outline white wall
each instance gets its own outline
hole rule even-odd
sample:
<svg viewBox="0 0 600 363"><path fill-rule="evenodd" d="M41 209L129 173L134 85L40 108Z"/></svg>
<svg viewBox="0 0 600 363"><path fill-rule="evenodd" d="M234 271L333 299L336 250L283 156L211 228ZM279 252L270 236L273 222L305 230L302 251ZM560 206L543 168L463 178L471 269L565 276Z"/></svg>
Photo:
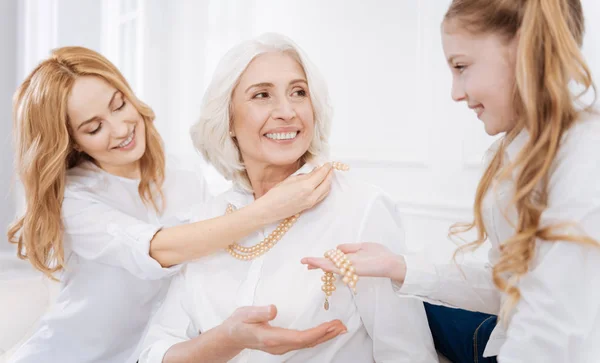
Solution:
<svg viewBox="0 0 600 363"><path fill-rule="evenodd" d="M449 0L378 1L366 2L361 0L295 1L267 0L144 0L143 64L143 88L139 91L157 114L156 124L165 140L168 152L188 157L194 154L189 138L188 128L198 117L201 97L218 60L229 47L243 39L268 31L281 32L291 37L305 50L327 80L335 109L332 143L334 158L350 163L355 174L388 190L398 201L405 218L409 244L416 249L427 248L434 257L446 256L455 248L446 238L447 229L453 222L469 220L474 191L479 176L482 154L493 139L486 136L480 123L463 105L453 103L450 98L450 74L444 61L440 44L439 25ZM28 26L37 31L36 46L26 41L24 60L17 65L21 77L53 47L63 45L83 45L101 51L103 42L101 0L24 0L24 4L41 9ZM587 35L584 50L594 74L600 74L600 3L594 0L583 0L587 21ZM206 175L217 191L224 187L223 180L209 168ZM10 11L2 11L2 27L15 27ZM2 73L11 74L9 67L2 67ZM3 160L11 161L7 153L2 153ZM204 166L197 156L190 159ZM0 183L6 183L4 168ZM17 3L4 1L2 7ZM9 33L2 31L3 39ZM8 112L4 105L1 112Z"/></svg>
<svg viewBox="0 0 600 363"><path fill-rule="evenodd" d="M171 2L162 23L149 20L149 29L167 30L157 35L156 41L168 45L171 53L149 63L163 62L159 77L167 80L160 89L147 89L155 94L149 103L160 110L157 122L171 152L184 155L192 153L187 129L198 118L200 98L219 58L233 45L241 40L269 31L280 32L294 39L307 53L327 80L335 109L332 143L333 158L350 163L355 174L383 187L396 198L405 217L408 242L413 249L426 249L433 258L446 258L456 246L447 239L448 226L458 221L470 221L474 193L480 173L483 154L494 139L486 135L480 122L464 105L454 103L450 98L451 78L441 50L439 27L450 0L416 0L410 1L380 0L369 2L358 0L305 0L301 2L274 0L238 0L188 1ZM584 49L594 73L600 75L600 4L593 0L584 0L588 32ZM222 189L224 184L209 168L207 174L216 189ZM485 254L483 250L476 253L480 258Z"/></svg>
<svg viewBox="0 0 600 363"><path fill-rule="evenodd" d="M15 203L13 189L13 175L12 170L13 162L12 139L12 118L11 113L12 95L15 90L17 83L16 73L17 69L17 0L5 0L0 2L0 48L2 52L0 56L0 176L0 242L0 254L13 249L6 242L6 233L8 224L13 220L15 212Z"/></svg>

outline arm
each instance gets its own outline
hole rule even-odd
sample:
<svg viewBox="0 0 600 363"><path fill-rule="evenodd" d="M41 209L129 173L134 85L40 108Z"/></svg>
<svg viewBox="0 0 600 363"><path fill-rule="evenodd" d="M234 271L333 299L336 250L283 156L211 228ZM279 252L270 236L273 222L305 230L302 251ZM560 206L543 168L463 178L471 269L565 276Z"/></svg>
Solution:
<svg viewBox="0 0 600 363"><path fill-rule="evenodd" d="M558 232L563 235L578 236L585 235L594 240L594 244L584 244L567 241L550 242L538 240L534 260L530 263L529 270L518 283L521 295L508 326L507 339L500 352L498 360L504 363L531 362L598 362L598 344L600 340L598 322L600 315L600 218L600 132L596 129L572 134L561 147L556 159L554 170L550 177L547 209L542 213L540 227L570 223L569 228L561 228Z"/></svg>
<svg viewBox="0 0 600 363"><path fill-rule="evenodd" d="M414 295L425 301L439 305L446 305L473 311L478 311L490 314L498 314L500 307L500 294L492 280L491 264L487 263L469 263L457 264L453 260L442 264L434 264L430 262L423 255L409 256L397 255L393 259L390 275L394 277L394 287L398 294L405 295ZM497 252L492 250L490 255Z"/></svg>
<svg viewBox="0 0 600 363"><path fill-rule="evenodd" d="M437 362L437 356L428 324L423 304L420 300L407 297L400 297L393 291L390 280L372 277L363 277L358 282L355 300L363 322L367 331L373 340L373 354L376 362ZM399 215L396 213L393 202L386 195L379 195L371 203L361 224L358 240L377 240L392 251L397 253L405 252L404 233Z"/></svg>
<svg viewBox="0 0 600 363"><path fill-rule="evenodd" d="M187 291L184 270L174 277L164 302L153 318L152 323L144 342L144 348L139 359L139 363L182 363L199 361L220 362L227 362L241 352L243 348L233 342L225 325L220 325L201 334L192 322L190 313L191 306Z"/></svg>
<svg viewBox="0 0 600 363"><path fill-rule="evenodd" d="M158 363L227 362L245 349L257 349L273 354L283 354L289 351L311 347L329 341L345 331L345 326L339 321L327 322L309 330L297 331L269 326L269 322L276 317L277 311L274 306L255 306L239 308L223 323L200 334L192 319L193 304L185 279L185 269L174 278L164 303L154 317L150 328L143 344L143 349L139 363Z"/></svg>
<svg viewBox="0 0 600 363"><path fill-rule="evenodd" d="M330 164L326 164L308 174L290 177L250 205L227 215L207 220L161 229L153 238L150 247L150 255L164 266L171 266L203 257L224 248L261 228L305 210L311 208L325 198L329 192L332 173Z"/></svg>
<svg viewBox="0 0 600 363"><path fill-rule="evenodd" d="M92 192L85 190L67 190L63 202L63 217L65 245L78 255L86 259L124 268L142 279L157 279L173 273L174 269L164 268L206 256L224 248L254 231L274 222L313 206L326 197L329 191L331 178L330 166L326 165L306 175L292 177L271 190L267 194L250 205L233 213L212 219L165 228L161 225L144 222L99 201Z"/></svg>

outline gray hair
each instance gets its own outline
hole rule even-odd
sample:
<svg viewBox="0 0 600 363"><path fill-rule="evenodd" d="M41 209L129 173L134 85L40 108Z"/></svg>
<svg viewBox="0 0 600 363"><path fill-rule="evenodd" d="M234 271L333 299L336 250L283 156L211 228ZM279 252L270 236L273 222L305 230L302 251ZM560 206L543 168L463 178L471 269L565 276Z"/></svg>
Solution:
<svg viewBox="0 0 600 363"><path fill-rule="evenodd" d="M329 149L328 139L330 134L332 113L326 84L314 65L310 62L304 53L293 41L282 35L273 33L267 33L253 39L242 42L228 51L220 61L203 98L200 119L191 127L191 135L194 146L215 169L227 179L249 191L252 190L238 147L229 134L232 120L232 96L241 76L253 59L262 54L273 52L284 52L294 58L304 70L306 76L315 119L314 135L308 150L303 157L305 162L314 161L328 157Z"/></svg>

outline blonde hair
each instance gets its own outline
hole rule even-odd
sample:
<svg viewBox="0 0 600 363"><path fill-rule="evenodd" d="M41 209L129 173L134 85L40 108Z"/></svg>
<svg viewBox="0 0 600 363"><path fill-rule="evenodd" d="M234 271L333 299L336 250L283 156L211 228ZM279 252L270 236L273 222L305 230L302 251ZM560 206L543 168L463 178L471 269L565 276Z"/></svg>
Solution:
<svg viewBox="0 0 600 363"><path fill-rule="evenodd" d="M10 242L17 244L19 258L28 260L36 268L48 276L64 268L63 231L61 211L65 188L67 170L90 158L74 149L74 143L69 131L67 101L75 80L83 76L95 76L103 79L119 90L136 108L144 120L146 132L146 149L140 160L141 178L139 193L142 199L158 210L158 199L162 197L161 188L164 178L165 160L161 138L153 125L154 115L152 109L139 100L133 93L126 80L114 65L97 52L81 47L63 47L53 51L50 57L39 64L27 77L14 94L13 111L16 151L15 150L17 172L24 187L26 203L26 213L9 227L8 238Z"/></svg>
<svg viewBox="0 0 600 363"><path fill-rule="evenodd" d="M289 55L298 62L306 74L311 101L313 106L315 122L314 136L307 152L302 158L304 162L326 157L329 150L328 140L330 133L332 113L326 84L316 69L303 52L293 41L279 34L267 33L254 39L242 42L229 50L221 60L205 93L201 108L201 115L199 119L191 128L191 136L195 147L226 179L232 181L248 191L252 190L237 144L229 135L230 128L233 120L231 100L233 92L237 85L241 76L253 59L262 54L272 52L283 52Z"/></svg>
<svg viewBox="0 0 600 363"><path fill-rule="evenodd" d="M474 249L480 246L487 237L482 217L482 201L495 181L511 179L514 172L518 171L515 183L515 191L510 205L516 209L517 217L514 235L502 242L500 259L493 268L493 280L496 286L508 296L499 314L506 323L511 311L520 299L520 293L517 284L521 276L525 275L534 256L537 240L597 244L594 240L584 235L572 235L559 230L567 224L540 227L540 218L548 203L548 184L552 165L556 157L563 135L580 118L577 103L582 95L589 90L595 90L590 71L584 60L580 49L583 40L584 24L582 7L579 0L453 0L443 22L454 22L471 33L483 32L500 34L508 41L519 35L516 65L516 81L514 93L514 105L517 117L516 125L505 137L479 182L474 205L474 221L469 224L457 224L451 228L451 234L461 233L476 227L478 239L456 250ZM531 137L515 160L508 163L502 159L507 146L524 128ZM582 86L584 91L576 96L569 90L569 84L573 81Z"/></svg>

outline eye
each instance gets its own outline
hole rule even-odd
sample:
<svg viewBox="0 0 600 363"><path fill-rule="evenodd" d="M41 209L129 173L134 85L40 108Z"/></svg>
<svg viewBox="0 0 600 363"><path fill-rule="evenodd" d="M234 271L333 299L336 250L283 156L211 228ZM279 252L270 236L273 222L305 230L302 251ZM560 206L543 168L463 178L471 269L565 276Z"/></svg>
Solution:
<svg viewBox="0 0 600 363"><path fill-rule="evenodd" d="M122 100L122 104L114 111L118 111L124 108L126 104L125 100Z"/></svg>
<svg viewBox="0 0 600 363"><path fill-rule="evenodd" d="M457 64L452 67L457 70L460 74L461 73L468 67L466 65L462 64Z"/></svg>
<svg viewBox="0 0 600 363"><path fill-rule="evenodd" d="M307 93L304 89L298 89L292 93L292 96L295 96L306 97Z"/></svg>
<svg viewBox="0 0 600 363"><path fill-rule="evenodd" d="M262 99L270 97L268 96L270 95L266 92L260 92L256 94L251 98L256 99Z"/></svg>
<svg viewBox="0 0 600 363"><path fill-rule="evenodd" d="M99 123L97 128L90 132L89 133L89 134L94 135L98 133L100 131L102 127L102 123ZM123 107L122 105L121 107Z"/></svg>

